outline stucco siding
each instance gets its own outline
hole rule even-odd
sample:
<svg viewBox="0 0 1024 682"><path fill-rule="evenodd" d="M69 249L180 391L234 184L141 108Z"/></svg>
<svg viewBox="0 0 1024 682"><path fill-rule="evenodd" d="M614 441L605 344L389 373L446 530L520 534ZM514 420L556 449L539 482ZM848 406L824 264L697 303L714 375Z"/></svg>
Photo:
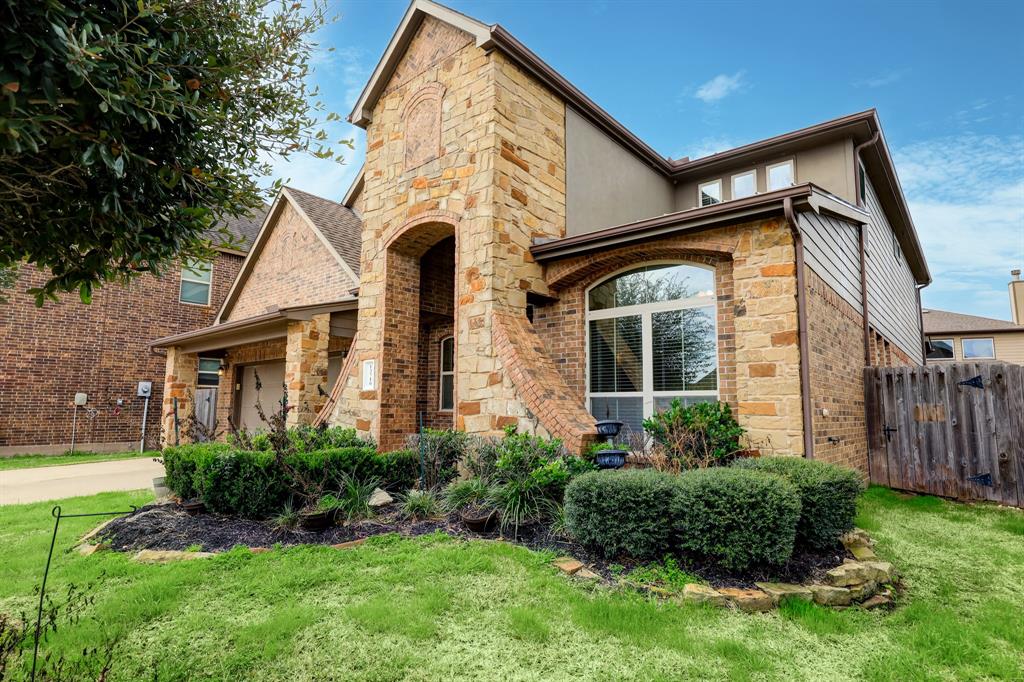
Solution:
<svg viewBox="0 0 1024 682"><path fill-rule="evenodd" d="M861 310L862 304L860 281L859 227L839 219L811 212L800 213L798 218L804 237L805 258L807 263L832 289L857 310Z"/></svg>
<svg viewBox="0 0 1024 682"><path fill-rule="evenodd" d="M865 207L871 216L867 231L867 281L869 312L869 322L876 330L895 344L916 362L923 362L920 319L914 278L901 248L894 238L893 232L869 179L865 176Z"/></svg>
<svg viewBox="0 0 1024 682"><path fill-rule="evenodd" d="M568 236L581 234L612 226L661 215L673 211L673 185L667 180L570 108L566 108L566 227Z"/></svg>

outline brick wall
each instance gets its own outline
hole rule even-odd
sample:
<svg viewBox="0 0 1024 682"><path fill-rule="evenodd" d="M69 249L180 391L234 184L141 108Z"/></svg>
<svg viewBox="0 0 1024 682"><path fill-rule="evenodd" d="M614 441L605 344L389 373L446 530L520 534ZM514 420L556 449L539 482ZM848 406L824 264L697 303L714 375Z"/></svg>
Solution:
<svg viewBox="0 0 1024 682"><path fill-rule="evenodd" d="M863 317L808 266L805 271L807 301L808 336L813 414L814 449L816 459L858 469L867 474L867 442L863 378Z"/></svg>
<svg viewBox="0 0 1024 682"><path fill-rule="evenodd" d="M152 446L158 442L165 362L164 356L151 353L147 345L157 338L210 325L240 266L243 257L221 253L213 265L211 303L208 307L179 303L180 270L173 266L161 279L145 274L126 286L107 285L96 292L90 305L81 304L77 295L62 296L59 303L48 302L39 310L25 290L42 284L47 276L33 268L23 268L9 304L0 305L0 337L5 341L0 349L0 453L36 451L58 452L70 445L74 394L81 391L90 395L87 409L78 408L76 448L115 449L138 442L141 431L143 400L136 397L137 381L147 380L154 382L147 432Z"/></svg>
<svg viewBox="0 0 1024 682"><path fill-rule="evenodd" d="M288 202L286 201L241 291L223 320L238 320L262 314L281 307L335 301L349 296L352 289L356 286L344 272L336 257Z"/></svg>
<svg viewBox="0 0 1024 682"><path fill-rule="evenodd" d="M870 352L872 366L894 367L913 366L919 366L901 348L879 333L872 327L869 334Z"/></svg>

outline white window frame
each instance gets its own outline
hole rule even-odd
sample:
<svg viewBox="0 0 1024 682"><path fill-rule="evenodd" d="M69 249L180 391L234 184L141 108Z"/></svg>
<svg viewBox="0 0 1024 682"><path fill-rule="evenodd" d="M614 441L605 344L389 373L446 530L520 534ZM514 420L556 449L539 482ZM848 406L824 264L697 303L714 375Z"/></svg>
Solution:
<svg viewBox="0 0 1024 682"><path fill-rule="evenodd" d="M707 206L712 206L724 202L724 197L722 189L722 179L715 179L715 180L699 183L697 189L697 207L700 208ZM704 205L702 202L703 187L718 185L718 192L719 200L713 204Z"/></svg>
<svg viewBox="0 0 1024 682"><path fill-rule="evenodd" d="M961 338L960 342L961 346L961 355L964 360L992 360L996 359L994 337L988 336L983 337L969 337ZM967 357L964 345L964 341L986 341L990 342L992 349L992 354L988 356Z"/></svg>
<svg viewBox="0 0 1024 682"><path fill-rule="evenodd" d="M198 265L205 265L209 275L209 281L204 281L186 275L194 271L184 262L181 264L179 290L179 303L187 305L202 306L204 307L209 306L212 296L213 272L213 262L206 262ZM182 295L184 282L196 284L204 284L207 288L206 303L201 303L183 300Z"/></svg>
<svg viewBox="0 0 1024 682"><path fill-rule="evenodd" d="M619 269L589 286L584 293L585 319L585 351L586 405L589 412L592 398L642 398L642 413L645 420L654 414L655 397L704 397L718 399L720 390L683 390L653 391L654 379L652 314L658 312L711 307L715 316L715 361L720 387L721 369L718 338L719 328L717 300L717 283L715 279L715 268L703 264L674 260L656 260L637 263ZM590 311L590 293L592 289L624 273L643 266L676 265L692 267L710 271L716 288L711 295L697 296L663 302L616 307ZM642 367L642 392L592 392L590 384L590 321L630 316L641 315Z"/></svg>
<svg viewBox="0 0 1024 682"><path fill-rule="evenodd" d="M930 345L937 341L949 341L950 347L953 353L953 357L949 358L925 358L929 362L952 362L956 361L956 346L954 337L928 337L927 342Z"/></svg>
<svg viewBox="0 0 1024 682"><path fill-rule="evenodd" d="M454 411L455 399L455 368L456 364L454 335L448 335L439 340L439 347L438 368L439 366L438 397L438 411L448 413ZM443 376L452 376L452 408L443 408L444 388ZM448 371L444 370L444 344L449 341L452 343L452 369Z"/></svg>
<svg viewBox="0 0 1024 682"><path fill-rule="evenodd" d="M730 180L731 200L736 200L740 198L748 198L746 197L737 197L736 186L736 179L742 177L749 175L753 175L753 192L750 196L755 196L759 193L757 189L757 168L744 171L732 175Z"/></svg>
<svg viewBox="0 0 1024 682"><path fill-rule="evenodd" d="M772 169L787 166L791 167L790 168L791 183L787 186L792 186L796 184L795 163L793 158L771 164L766 166L766 191L775 191L780 189L784 189L784 187L773 188L771 185L771 173Z"/></svg>

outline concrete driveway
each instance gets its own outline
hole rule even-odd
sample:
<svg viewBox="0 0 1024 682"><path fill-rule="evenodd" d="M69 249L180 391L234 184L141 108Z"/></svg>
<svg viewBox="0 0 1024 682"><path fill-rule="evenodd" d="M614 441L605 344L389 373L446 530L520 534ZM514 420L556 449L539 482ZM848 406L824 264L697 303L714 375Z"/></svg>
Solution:
<svg viewBox="0 0 1024 682"><path fill-rule="evenodd" d="M164 475L164 467L148 457L134 459L0 471L0 504L16 504L87 495L110 491L133 490L151 487L153 478Z"/></svg>

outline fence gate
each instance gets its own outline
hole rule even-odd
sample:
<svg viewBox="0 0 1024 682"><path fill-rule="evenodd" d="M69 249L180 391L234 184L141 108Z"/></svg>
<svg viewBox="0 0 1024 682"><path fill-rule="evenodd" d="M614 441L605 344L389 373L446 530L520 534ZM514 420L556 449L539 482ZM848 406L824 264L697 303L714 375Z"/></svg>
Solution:
<svg viewBox="0 0 1024 682"><path fill-rule="evenodd" d="M196 417L198 422L205 425L208 430L212 432L216 421L216 411L218 390L216 387L198 388L195 393L196 405Z"/></svg>
<svg viewBox="0 0 1024 682"><path fill-rule="evenodd" d="M971 500L989 500L1015 506L1024 506L1024 366L1002 363L943 363L919 367L890 368L874 367L865 369L865 387L868 424L870 477L872 482L893 488Z"/></svg>

